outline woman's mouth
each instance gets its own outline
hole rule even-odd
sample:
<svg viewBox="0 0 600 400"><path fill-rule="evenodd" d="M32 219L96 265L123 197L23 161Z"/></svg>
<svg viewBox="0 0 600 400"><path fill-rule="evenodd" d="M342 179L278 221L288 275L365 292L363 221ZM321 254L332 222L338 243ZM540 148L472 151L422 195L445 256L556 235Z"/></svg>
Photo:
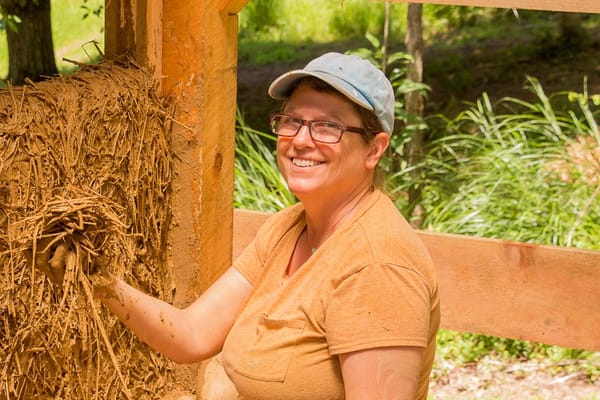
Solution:
<svg viewBox="0 0 600 400"><path fill-rule="evenodd" d="M293 165L300 167L311 167L319 165L323 163L318 161L306 159L296 158L292 158L292 161Z"/></svg>

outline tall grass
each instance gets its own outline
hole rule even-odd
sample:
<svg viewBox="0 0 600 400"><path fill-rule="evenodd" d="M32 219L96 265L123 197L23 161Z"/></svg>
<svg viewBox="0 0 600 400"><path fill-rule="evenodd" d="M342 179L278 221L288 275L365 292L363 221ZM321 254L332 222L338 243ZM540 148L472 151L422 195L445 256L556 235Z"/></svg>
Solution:
<svg viewBox="0 0 600 400"><path fill-rule="evenodd" d="M477 102L452 121L447 121L444 133L432 143L423 167L427 172L424 182L424 206L427 211L425 225L429 230L561 246L572 246L584 249L600 249L600 203L599 198L600 178L600 142L595 121L600 112L588 95L560 93L547 97L537 79L529 78L529 89L537 95L537 101L529 103L515 98L506 98L493 106L485 93ZM552 104L568 104L568 109L558 109Z"/></svg>
<svg viewBox="0 0 600 400"><path fill-rule="evenodd" d="M296 202L295 198L289 191L278 169L275 155L272 149L275 143L275 139L273 135L254 130L246 125L242 113L238 110L237 114L236 145L234 188L234 207L263 211L277 211Z"/></svg>

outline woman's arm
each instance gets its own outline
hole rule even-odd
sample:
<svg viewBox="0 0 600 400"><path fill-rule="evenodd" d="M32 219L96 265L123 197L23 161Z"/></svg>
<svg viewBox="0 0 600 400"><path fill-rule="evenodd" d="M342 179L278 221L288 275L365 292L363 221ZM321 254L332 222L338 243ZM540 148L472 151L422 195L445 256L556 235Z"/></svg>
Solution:
<svg viewBox="0 0 600 400"><path fill-rule="evenodd" d="M384 347L352 352L339 355L345 390L346 400L413 400L415 397L424 349L419 347Z"/></svg>
<svg viewBox="0 0 600 400"><path fill-rule="evenodd" d="M142 340L159 352L179 363L192 363L209 358L221 350L223 343L252 287L248 281L232 266L216 282L188 307L181 309L141 292L119 279L115 279L110 285L95 290L95 295L129 328Z"/></svg>

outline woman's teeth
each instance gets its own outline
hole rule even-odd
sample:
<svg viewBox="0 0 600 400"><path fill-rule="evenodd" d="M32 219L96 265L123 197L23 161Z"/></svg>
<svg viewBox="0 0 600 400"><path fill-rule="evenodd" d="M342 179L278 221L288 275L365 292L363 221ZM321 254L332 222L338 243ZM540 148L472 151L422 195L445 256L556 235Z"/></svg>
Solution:
<svg viewBox="0 0 600 400"><path fill-rule="evenodd" d="M321 163L313 160L303 159L292 158L292 162L295 166L304 167L311 167L319 164Z"/></svg>

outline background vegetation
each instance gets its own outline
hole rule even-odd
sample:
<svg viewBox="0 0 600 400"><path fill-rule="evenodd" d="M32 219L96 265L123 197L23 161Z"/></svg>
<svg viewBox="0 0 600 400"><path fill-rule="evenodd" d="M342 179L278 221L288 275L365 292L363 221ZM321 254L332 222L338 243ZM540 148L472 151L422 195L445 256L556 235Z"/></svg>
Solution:
<svg viewBox="0 0 600 400"><path fill-rule="evenodd" d="M419 183L423 188L424 228L435 231L588 249L600 250L600 138L597 125L600 113L600 94L589 91L586 75L578 75L576 91L572 82L553 93L547 93L537 77L524 75L509 62L529 57L553 57L567 63L577 63L579 50L593 44L594 39L588 37L576 46L566 45L559 33L559 17L551 13L529 12L461 7L425 6L424 11L424 30L431 49L445 56L425 66L430 75L452 73L450 90L459 95L473 85L473 72L466 63L462 46L470 46L470 52L491 44L515 43L501 54L498 76L491 75L488 80L498 79L508 82L516 75L525 88L523 98L482 91L472 100L456 99L436 104L430 101L425 121L430 142L422 165L410 167L420 169ZM381 38L383 4L359 1L344 1L343 21L339 26L340 14L325 7L313 7L311 1L281 0L275 8L272 1L253 2L241 14L240 64L303 63L332 42L343 43L338 47L374 55L382 49L365 38L365 32ZM262 132L257 132L240 113L238 117L236 180L236 206L273 211L293 202L276 170L270 139ZM545 358L556 360L586 360L583 368L591 381L600 380L600 353L473 334L442 330L438 336L439 356L470 364L488 356L511 360ZM406 189L414 183L405 164L399 170L384 164L387 171L387 187L401 210L409 216ZM404 34L405 7L394 6L392 30L396 44L393 51L401 53L400 41ZM597 17L585 16L582 20L583 30L593 31L600 21ZM401 154L408 137L403 131L396 133L396 151ZM397 89L402 86L404 67L401 62L396 65ZM277 194L272 203L268 200L271 194ZM266 116L269 110L266 106L261 110ZM430 99L437 94L429 92Z"/></svg>
<svg viewBox="0 0 600 400"><path fill-rule="evenodd" d="M51 0L51 22L57 67L61 73L69 73L76 69L75 65L65 59L84 63L98 60L99 55L94 43L97 43L100 49L104 49L104 16L102 6L105 0L79 0L75 1ZM0 28L0 80L5 79L8 73L8 50L5 31ZM93 10L98 10L100 14L94 14Z"/></svg>

